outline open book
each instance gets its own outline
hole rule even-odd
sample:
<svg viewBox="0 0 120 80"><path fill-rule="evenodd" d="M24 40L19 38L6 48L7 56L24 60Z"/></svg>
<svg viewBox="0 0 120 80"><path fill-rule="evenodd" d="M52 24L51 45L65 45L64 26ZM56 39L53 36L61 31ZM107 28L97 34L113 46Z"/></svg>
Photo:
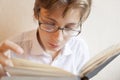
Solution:
<svg viewBox="0 0 120 80"><path fill-rule="evenodd" d="M65 76L70 77L79 76L81 78L87 77L89 79L93 77L94 76L110 62L114 59L119 55L120 55L120 44L116 44L118 45L114 45L104 50L94 57L90 59L92 60L88 61L89 62L85 64L79 74L80 75L75 75L71 73L55 67L43 64L39 64L32 62L22 59L15 58L13 59L12 60L14 64L14 67L5 67L5 71L7 72L9 76L34 76L38 77L36 76L45 77L67 77Z"/></svg>

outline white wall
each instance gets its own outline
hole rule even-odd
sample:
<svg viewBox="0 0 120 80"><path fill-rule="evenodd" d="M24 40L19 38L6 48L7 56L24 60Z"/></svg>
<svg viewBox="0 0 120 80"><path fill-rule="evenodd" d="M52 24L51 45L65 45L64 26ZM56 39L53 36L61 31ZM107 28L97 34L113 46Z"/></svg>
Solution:
<svg viewBox="0 0 120 80"><path fill-rule="evenodd" d="M88 19L85 23L84 25L82 37L83 36L87 42L90 49L91 55L91 57L103 50L103 49L108 47L113 44L120 42L120 0L93 0L92 12L91 13ZM119 56L100 72L97 76L92 79L93 80L120 80L120 56Z"/></svg>
<svg viewBox="0 0 120 80"><path fill-rule="evenodd" d="M83 26L83 32L81 36L85 39L88 44L91 53L91 57L95 55L105 48L115 43L116 43L120 42L120 36L119 38L120 32L120 14L120 0L93 0L92 12L91 13L88 19ZM34 0L0 0L0 42L8 37L21 32L35 28L36 28L36 23L33 19L33 14L32 7L33 9ZM120 71L120 56L113 61L104 69L95 77L91 80L120 80L120 75L119 77Z"/></svg>
<svg viewBox="0 0 120 80"><path fill-rule="evenodd" d="M18 33L28 30L35 28L35 20L33 20L33 8L34 0L0 0L0 41L4 40L5 39L9 36L11 36L17 33Z"/></svg>

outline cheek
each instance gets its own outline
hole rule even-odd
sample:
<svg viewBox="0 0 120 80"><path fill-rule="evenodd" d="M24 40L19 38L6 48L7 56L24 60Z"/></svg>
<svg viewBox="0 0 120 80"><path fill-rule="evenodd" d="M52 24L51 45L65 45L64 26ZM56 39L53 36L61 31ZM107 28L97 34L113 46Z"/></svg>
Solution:
<svg viewBox="0 0 120 80"><path fill-rule="evenodd" d="M67 43L70 39L70 37L65 37L64 40L64 44Z"/></svg>
<svg viewBox="0 0 120 80"><path fill-rule="evenodd" d="M40 30L39 29L40 37L40 38L43 44L45 44L47 41L49 37L49 34L44 31Z"/></svg>

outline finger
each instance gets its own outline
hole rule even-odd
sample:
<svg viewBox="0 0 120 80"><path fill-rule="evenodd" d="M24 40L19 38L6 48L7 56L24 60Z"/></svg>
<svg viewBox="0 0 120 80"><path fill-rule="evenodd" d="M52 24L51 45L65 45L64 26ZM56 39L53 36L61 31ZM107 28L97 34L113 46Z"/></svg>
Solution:
<svg viewBox="0 0 120 80"><path fill-rule="evenodd" d="M0 64L3 66L13 66L13 64L11 60L6 56L1 54L0 57Z"/></svg>
<svg viewBox="0 0 120 80"><path fill-rule="evenodd" d="M7 40L1 44L0 47L0 52L4 53L5 52L9 49L15 52L16 53L22 54L24 52L22 48L18 45L8 40Z"/></svg>

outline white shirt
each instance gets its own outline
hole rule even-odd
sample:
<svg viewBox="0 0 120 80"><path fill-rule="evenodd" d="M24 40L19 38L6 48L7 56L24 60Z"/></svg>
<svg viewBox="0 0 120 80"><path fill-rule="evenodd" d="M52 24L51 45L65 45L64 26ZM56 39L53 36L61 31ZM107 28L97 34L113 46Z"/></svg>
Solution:
<svg viewBox="0 0 120 80"><path fill-rule="evenodd" d="M77 38L79 37L74 37L69 40L64 47L59 55L53 60L52 61L52 56L49 54L45 52L44 51L40 44L39 43L37 39L37 38L36 34L37 30L35 30L31 31L25 32L19 35L13 39L11 40L21 46L24 50L24 54L20 55L12 54L12 57L16 57L25 59L40 63L45 64L49 64L49 65L58 67L73 73L73 74L77 74L79 73L82 66L88 61L89 57L88 47L87 46L83 39Z"/></svg>

